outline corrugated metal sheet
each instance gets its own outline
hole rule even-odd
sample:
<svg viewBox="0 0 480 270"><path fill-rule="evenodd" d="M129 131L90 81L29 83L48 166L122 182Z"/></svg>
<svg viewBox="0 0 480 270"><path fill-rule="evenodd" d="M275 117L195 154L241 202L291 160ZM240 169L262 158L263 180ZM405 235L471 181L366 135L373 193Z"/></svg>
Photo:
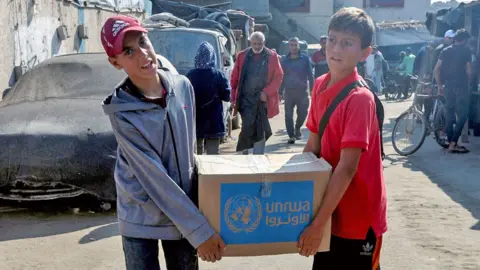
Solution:
<svg viewBox="0 0 480 270"><path fill-rule="evenodd" d="M145 6L144 1L146 0L74 0L72 1L82 6L92 6L108 8L118 10L144 10Z"/></svg>

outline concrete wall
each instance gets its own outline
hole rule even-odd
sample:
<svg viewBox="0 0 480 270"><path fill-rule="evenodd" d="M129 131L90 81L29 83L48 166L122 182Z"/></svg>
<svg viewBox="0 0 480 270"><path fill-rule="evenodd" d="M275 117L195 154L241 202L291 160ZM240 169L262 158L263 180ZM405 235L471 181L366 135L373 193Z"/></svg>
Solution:
<svg viewBox="0 0 480 270"><path fill-rule="evenodd" d="M367 0L367 7L363 9L365 9L375 21L379 22L384 21L391 21L414 20L419 20L421 21L426 20L426 12L430 10L431 0L405 0L404 8L398 7L370 7L369 2L371 1ZM347 7L350 6L363 8L364 0L337 0L336 3L337 7L343 6Z"/></svg>
<svg viewBox="0 0 480 270"><path fill-rule="evenodd" d="M326 35L330 18L333 14L334 6L334 0L310 0L310 12L308 13L305 12L285 13L289 18L293 19L306 30L311 34L318 38L322 35Z"/></svg>
<svg viewBox="0 0 480 270"><path fill-rule="evenodd" d="M24 66L27 70L41 62L53 56L62 54L84 52L98 52L103 50L99 37L100 29L107 18L115 14L111 11L85 8L79 8L75 5L65 1L57 0L0 0L0 9L4 15L0 17L0 42L2 49L0 60L0 92L12 85L15 80L13 70L15 66ZM89 40L79 40L76 27L80 24L85 24L88 28ZM66 40L60 41L56 33L56 28L61 25L66 25L69 36ZM141 19L145 16L144 13L125 13Z"/></svg>

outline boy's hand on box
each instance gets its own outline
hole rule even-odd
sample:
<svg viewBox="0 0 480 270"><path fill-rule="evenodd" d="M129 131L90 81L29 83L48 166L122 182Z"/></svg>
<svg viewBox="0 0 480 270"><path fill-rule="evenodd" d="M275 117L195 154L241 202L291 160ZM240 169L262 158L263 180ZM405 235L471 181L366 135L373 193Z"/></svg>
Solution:
<svg viewBox="0 0 480 270"><path fill-rule="evenodd" d="M223 240L218 234L215 234L199 246L197 250L199 256L203 261L212 262L220 261L226 249L226 246Z"/></svg>
<svg viewBox="0 0 480 270"><path fill-rule="evenodd" d="M316 254L321 243L324 231L323 227L316 225L309 225L302 233L297 244L297 247L300 255L307 257L312 256Z"/></svg>

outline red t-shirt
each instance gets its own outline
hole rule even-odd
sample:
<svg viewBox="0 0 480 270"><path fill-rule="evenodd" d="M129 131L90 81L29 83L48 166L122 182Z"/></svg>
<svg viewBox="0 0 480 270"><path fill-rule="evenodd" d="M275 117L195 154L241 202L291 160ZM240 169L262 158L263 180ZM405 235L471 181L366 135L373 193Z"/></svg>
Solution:
<svg viewBox="0 0 480 270"><path fill-rule="evenodd" d="M386 195L381 156L381 142L374 98L372 92L368 89L359 87L351 91L349 95L341 102L333 113L323 135L321 145L322 151L321 156L332 165L333 169L339 164L341 149L346 148L363 148L357 171L350 185L338 205L332 216L332 234L339 237L350 239L365 239L370 226L378 237L387 231L386 212ZM345 87L361 78L355 70L352 74L326 89L330 78L330 72L316 79L312 96L312 102L307 122L308 129L312 132L318 134L319 123L327 108L339 92Z"/></svg>

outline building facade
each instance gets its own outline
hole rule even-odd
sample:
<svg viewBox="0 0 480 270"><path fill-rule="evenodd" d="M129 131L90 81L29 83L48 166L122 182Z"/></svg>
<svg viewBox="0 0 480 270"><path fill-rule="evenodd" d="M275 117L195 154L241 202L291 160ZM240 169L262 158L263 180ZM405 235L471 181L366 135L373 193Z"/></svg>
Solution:
<svg viewBox="0 0 480 270"><path fill-rule="evenodd" d="M277 3L272 5L277 7L281 11L288 17L295 22L296 25L300 26L307 31L319 41L320 35L325 35L327 31L329 21L334 12L334 0L271 0L271 2Z"/></svg>
<svg viewBox="0 0 480 270"><path fill-rule="evenodd" d="M389 21L401 21L412 20L425 21L426 17L426 12L430 10L431 6L431 0L336 0L336 9L350 6L359 7L365 9L368 13L376 22Z"/></svg>
<svg viewBox="0 0 480 270"><path fill-rule="evenodd" d="M0 44L3 44L2 55L0 59L0 93L14 84L18 75L18 70L26 71L43 61L54 56L63 54L85 52L98 52L103 51L100 40L100 30L105 20L116 13L113 9L106 6L101 7L89 6L86 1L40 0L33 1L29 0L13 0L9 1L0 1L0 9L5 16L0 16ZM142 19L146 16L143 9L126 9L121 12ZM79 37L79 25L85 25L88 38L84 39ZM56 31L59 27L63 29L62 33L67 34L64 38Z"/></svg>

